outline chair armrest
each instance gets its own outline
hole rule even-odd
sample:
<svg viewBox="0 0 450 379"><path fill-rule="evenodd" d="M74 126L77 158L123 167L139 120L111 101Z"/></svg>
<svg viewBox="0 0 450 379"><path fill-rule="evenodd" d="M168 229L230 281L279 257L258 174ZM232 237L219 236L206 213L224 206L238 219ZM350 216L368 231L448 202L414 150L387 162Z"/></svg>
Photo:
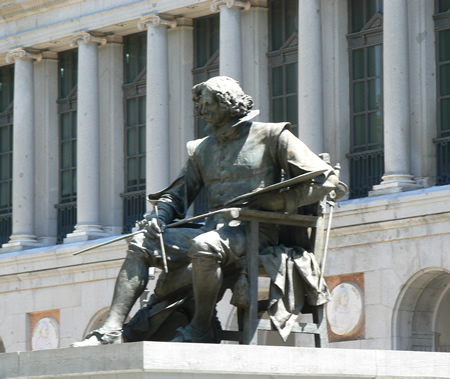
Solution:
<svg viewBox="0 0 450 379"><path fill-rule="evenodd" d="M230 218L237 219L243 221L256 221L264 223L284 225L300 226L309 227L316 227L320 217L318 216L291 214L269 211L264 211L249 209L240 209L238 212L234 211Z"/></svg>

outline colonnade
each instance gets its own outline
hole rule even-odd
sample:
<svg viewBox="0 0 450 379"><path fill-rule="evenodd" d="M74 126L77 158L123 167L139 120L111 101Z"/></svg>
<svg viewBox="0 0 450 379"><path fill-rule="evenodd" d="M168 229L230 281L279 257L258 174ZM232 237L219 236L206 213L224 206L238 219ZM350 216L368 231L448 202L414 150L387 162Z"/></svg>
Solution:
<svg viewBox="0 0 450 379"><path fill-rule="evenodd" d="M75 242L106 236L112 232L102 225L100 206L101 202L101 130L99 109L102 95L99 90L99 48L118 43L113 36L85 32L74 35L70 46L78 48L78 73L77 216L78 222L74 232L67 237L65 242ZM181 93L186 94L192 83L188 78L193 67L180 62L178 68L181 73L180 84L171 82L169 67L175 63L169 59L168 29L175 30L180 24L187 27L182 29L183 38L192 45L192 26L185 20L169 19L156 14L140 18L138 25L139 30L147 30L146 161L147 192L157 191L168 185L172 177L170 160L173 159L170 128L171 118L169 88L182 88ZM374 188L374 192L399 191L406 187L415 185L410 169L409 139L409 118L408 83L408 34L406 0L385 3L384 16L384 81L385 174L382 183ZM9 241L4 247L18 250L38 246L42 241L37 237L34 214L35 206L35 121L34 62L45 62L47 53L22 48L9 51L8 62L15 64L14 102L13 199L13 233ZM298 27L298 83L299 137L317 153L325 151L323 58L322 53L322 29L320 9L320 0L299 0ZM243 63L241 15L243 11L252 11L251 1L213 0L211 4L211 11L220 11L220 74L233 77L246 86ZM114 106L122 107L120 81L114 85ZM191 99L183 95L183 102L189 103L185 108L183 116L193 119ZM261 97L264 101L258 105L266 111L269 107L267 97ZM267 66L259 69L262 76L268 82ZM115 51L115 60L120 60L121 49ZM267 17L267 13L258 13L258 17ZM117 156L112 152L111 159Z"/></svg>
<svg viewBox="0 0 450 379"><path fill-rule="evenodd" d="M101 94L99 88L99 46L107 46L110 42L118 44L112 37L89 32L83 32L73 36L69 47L78 48L77 116L77 222L74 232L67 236L64 242L77 242L106 236L111 232L102 225L100 214L100 207L104 194L101 193L102 164L100 154L102 142L101 138L100 111ZM36 224L43 220L36 220L35 215L36 204L35 115L34 62L44 62L43 57L48 53L21 48L10 51L7 57L8 63L15 63L14 112L13 181L14 185L12 218L13 232L8 243L3 245L3 251L15 251L44 245L55 239L38 237L36 231ZM140 19L138 23L138 29L147 31L146 152L146 191L150 192L159 190L169 184L171 176L170 161L170 118L168 38L168 29L177 28L177 19L168 19L154 14ZM241 9L250 9L250 1L212 1L210 10L220 9L221 25L221 48L221 74L231 76L242 82ZM192 119L193 115L191 99L187 97L189 111L183 113ZM184 34L192 34L192 27L182 28ZM58 128L53 117L49 126ZM122 102L116 101L116 106L123 107ZM47 203L47 207L53 208L53 204ZM52 62L56 62L55 57L51 55ZM183 73L191 72L193 66ZM53 114L58 110L52 106ZM193 84L188 82L189 91ZM186 19L180 23L184 26Z"/></svg>

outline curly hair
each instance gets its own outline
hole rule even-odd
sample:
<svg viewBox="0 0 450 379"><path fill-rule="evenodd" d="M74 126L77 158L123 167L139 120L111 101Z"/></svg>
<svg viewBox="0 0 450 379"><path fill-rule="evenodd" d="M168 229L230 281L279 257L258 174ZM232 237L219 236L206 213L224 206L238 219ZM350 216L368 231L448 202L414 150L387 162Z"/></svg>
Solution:
<svg viewBox="0 0 450 379"><path fill-rule="evenodd" d="M253 100L250 96L245 94L237 81L229 77L223 76L218 76L194 86L192 90L193 96L193 100L196 104L197 114L199 114L198 102L200 101L202 91L206 88L214 97L218 99L221 108L227 110L231 113L231 117L243 117L249 113L253 106Z"/></svg>

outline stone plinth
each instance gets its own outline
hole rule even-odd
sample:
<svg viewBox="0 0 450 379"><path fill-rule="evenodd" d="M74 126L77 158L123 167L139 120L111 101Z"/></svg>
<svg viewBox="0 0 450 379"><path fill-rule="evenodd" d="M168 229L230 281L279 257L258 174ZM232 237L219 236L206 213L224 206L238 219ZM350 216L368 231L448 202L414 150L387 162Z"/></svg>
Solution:
<svg viewBox="0 0 450 379"><path fill-rule="evenodd" d="M193 344L142 342L136 343L85 348L68 348L62 349L0 354L0 378L32 378L36 377L71 378L193 378L275 378L287 376L309 378L450 378L450 366L448 353L434 353L376 350L324 349L261 346Z"/></svg>

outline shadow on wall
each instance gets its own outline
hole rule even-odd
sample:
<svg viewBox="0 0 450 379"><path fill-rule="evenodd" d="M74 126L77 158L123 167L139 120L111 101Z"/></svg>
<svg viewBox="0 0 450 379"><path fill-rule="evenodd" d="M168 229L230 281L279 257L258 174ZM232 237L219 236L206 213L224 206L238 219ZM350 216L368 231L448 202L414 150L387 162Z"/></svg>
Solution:
<svg viewBox="0 0 450 379"><path fill-rule="evenodd" d="M393 350L432 351L443 352L450 351L450 319L448 315L450 311L450 271L440 268L428 268L418 272L408 280L398 298L396 304L393 315Z"/></svg>

